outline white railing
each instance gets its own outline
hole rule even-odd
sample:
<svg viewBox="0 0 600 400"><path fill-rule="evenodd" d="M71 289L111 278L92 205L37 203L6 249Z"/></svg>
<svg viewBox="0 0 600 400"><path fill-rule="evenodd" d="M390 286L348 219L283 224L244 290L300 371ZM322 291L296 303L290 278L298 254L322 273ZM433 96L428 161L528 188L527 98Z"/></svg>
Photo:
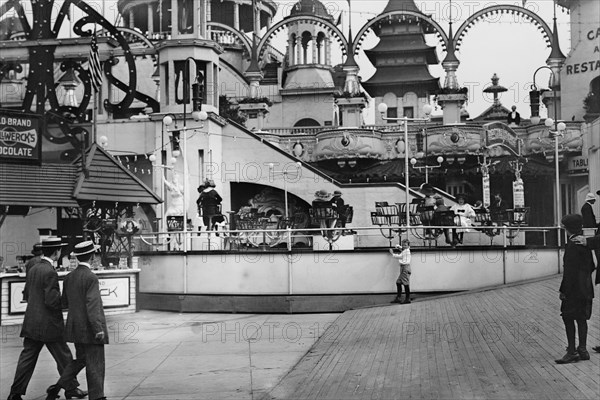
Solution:
<svg viewBox="0 0 600 400"><path fill-rule="evenodd" d="M216 250L239 251L261 251L274 250L285 251L313 249L312 245L315 238L336 235L352 235L356 249L390 248L402 238L408 237L413 248L437 248L446 250L451 247L444 242L444 234L439 234L437 239L425 239L422 232L433 230L466 230L464 244L456 247L481 248L547 246L549 233L561 229L556 227L502 226L477 226L468 228L452 226L433 226L380 226L335 228L265 229L239 230L150 232L134 237L138 242L135 251L144 250L167 251L183 251L183 239L188 241L187 248L193 251L211 251ZM532 244L525 239L525 232L539 232L542 236L541 242ZM487 231L491 230L496 232L492 235ZM337 249L335 243L331 249Z"/></svg>

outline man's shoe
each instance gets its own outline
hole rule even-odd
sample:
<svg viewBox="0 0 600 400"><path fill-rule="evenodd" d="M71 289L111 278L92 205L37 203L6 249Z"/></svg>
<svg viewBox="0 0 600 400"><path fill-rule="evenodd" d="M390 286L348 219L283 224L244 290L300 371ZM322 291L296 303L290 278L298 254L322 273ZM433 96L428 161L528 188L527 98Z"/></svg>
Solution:
<svg viewBox="0 0 600 400"><path fill-rule="evenodd" d="M66 390L65 392L65 396L67 399L76 398L81 399L87 396L88 394L89 393L78 388L74 388L76 389Z"/></svg>
<svg viewBox="0 0 600 400"><path fill-rule="evenodd" d="M592 350L596 352L600 353L600 346L594 346L596 347L592 347Z"/></svg>
<svg viewBox="0 0 600 400"><path fill-rule="evenodd" d="M405 300L400 303L402 304L410 304L411 302L411 300L407 298L406 300L405 298Z"/></svg>
<svg viewBox="0 0 600 400"><path fill-rule="evenodd" d="M580 359L580 357L576 350L572 352L567 351L567 353L560 359L554 361L558 364L564 364L576 362Z"/></svg>
<svg viewBox="0 0 600 400"><path fill-rule="evenodd" d="M54 400L60 398L59 393L61 389L61 387L55 384L48 387L46 392L47 392L46 400Z"/></svg>
<svg viewBox="0 0 600 400"><path fill-rule="evenodd" d="M401 302L400 296L399 298L398 296L390 303L400 304Z"/></svg>
<svg viewBox="0 0 600 400"><path fill-rule="evenodd" d="M8 400L22 400L22 398L20 394L10 394L7 399Z"/></svg>
<svg viewBox="0 0 600 400"><path fill-rule="evenodd" d="M584 347L578 347L577 350L580 360L590 360L590 355L586 348Z"/></svg>

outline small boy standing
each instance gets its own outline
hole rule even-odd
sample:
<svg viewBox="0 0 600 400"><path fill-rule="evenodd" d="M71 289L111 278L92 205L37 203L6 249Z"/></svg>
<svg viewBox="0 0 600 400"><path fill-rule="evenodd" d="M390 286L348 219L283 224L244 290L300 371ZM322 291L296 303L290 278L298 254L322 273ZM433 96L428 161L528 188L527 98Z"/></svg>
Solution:
<svg viewBox="0 0 600 400"><path fill-rule="evenodd" d="M395 251L390 248L390 254L395 258L397 258L400 266L400 274L397 279L396 283L397 291L397 297L391 303L396 303L407 304L411 303L410 298L410 277L411 271L410 267L411 257L409 240L402 240L402 246L396 245ZM406 294L404 301L401 301L402 291L402 286L404 286Z"/></svg>
<svg viewBox="0 0 600 400"><path fill-rule="evenodd" d="M573 240L576 236L582 235L583 217L578 214L569 214L562 218L561 223L567 232L568 238L563 259L564 267L563 277L560 288L561 310L561 315L565 326L568 344L567 353L560 359L554 361L559 364L571 363L581 360L589 360L590 356L586 348L588 327L587 322L591 317L592 303L594 292L591 275L594 269L594 264L591 251L585 247L579 245ZM579 346L575 348L575 323L577 323Z"/></svg>

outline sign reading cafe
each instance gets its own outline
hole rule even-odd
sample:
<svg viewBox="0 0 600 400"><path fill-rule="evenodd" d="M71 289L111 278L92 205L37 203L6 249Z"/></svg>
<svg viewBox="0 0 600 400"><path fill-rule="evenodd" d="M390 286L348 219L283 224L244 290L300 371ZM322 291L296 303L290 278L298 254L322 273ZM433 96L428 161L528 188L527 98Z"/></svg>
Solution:
<svg viewBox="0 0 600 400"><path fill-rule="evenodd" d="M41 161L41 139L42 119L38 116L34 115L2 111L0 114L0 160L13 160L37 162Z"/></svg>

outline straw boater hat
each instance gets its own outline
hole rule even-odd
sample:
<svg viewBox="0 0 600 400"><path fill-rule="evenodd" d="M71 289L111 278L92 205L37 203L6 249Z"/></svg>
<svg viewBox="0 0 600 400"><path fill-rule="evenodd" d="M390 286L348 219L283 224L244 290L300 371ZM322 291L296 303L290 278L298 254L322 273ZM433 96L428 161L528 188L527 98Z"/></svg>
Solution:
<svg viewBox="0 0 600 400"><path fill-rule="evenodd" d="M591 192L587 194L585 200L586 202L590 201L594 201L596 200L596 196L592 193Z"/></svg>
<svg viewBox="0 0 600 400"><path fill-rule="evenodd" d="M40 246L41 249L56 248L62 247L67 245L66 243L62 243L62 242L61 238L55 237L49 237L42 239Z"/></svg>
<svg viewBox="0 0 600 400"><path fill-rule="evenodd" d="M329 194L326 190L322 189L315 193L315 198L326 199L327 199L331 196Z"/></svg>
<svg viewBox="0 0 600 400"><path fill-rule="evenodd" d="M87 254L96 252L100 247L99 245L95 245L93 242L88 240L89 241L84 241L79 243L75 245L74 250L71 254L71 255L76 256L81 256Z"/></svg>
<svg viewBox="0 0 600 400"><path fill-rule="evenodd" d="M342 192L338 190L336 190L333 192L333 196L342 196Z"/></svg>
<svg viewBox="0 0 600 400"><path fill-rule="evenodd" d="M40 255L42 255L42 250L41 243L35 243L32 248L31 253L32 254L35 256Z"/></svg>

